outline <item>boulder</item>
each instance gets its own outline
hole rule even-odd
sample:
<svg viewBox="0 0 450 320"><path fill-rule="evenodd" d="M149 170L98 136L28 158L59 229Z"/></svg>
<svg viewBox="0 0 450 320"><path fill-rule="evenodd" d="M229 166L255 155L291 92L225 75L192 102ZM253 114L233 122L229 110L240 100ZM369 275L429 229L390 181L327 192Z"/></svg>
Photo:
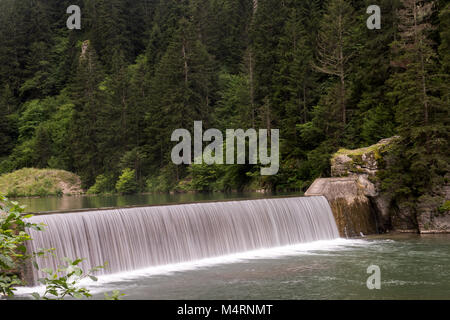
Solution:
<svg viewBox="0 0 450 320"><path fill-rule="evenodd" d="M358 177L359 183L363 185L365 195L371 202L378 220L380 230L388 230L392 225L392 221L390 215L390 206L391 198L389 195L381 193L381 185L376 175L378 171L383 164L383 154L387 152L394 141L400 138L396 136L389 138L380 140L377 144L367 147L353 150L341 149L331 158L331 172L333 177ZM414 225L407 222L404 227L407 229L414 228ZM403 222L402 219L399 223Z"/></svg>
<svg viewBox="0 0 450 320"><path fill-rule="evenodd" d="M383 154L388 151L390 144L399 137L393 137L388 139L384 139L374 145L364 148L352 150L341 149L331 158L331 170L332 178L317 179L304 195L322 195L327 198L335 216L341 235L350 236L383 232L388 230L391 226L390 211L390 196L380 193L380 183L376 175L382 164Z"/></svg>
<svg viewBox="0 0 450 320"><path fill-rule="evenodd" d="M376 144L368 147L353 150L341 149L331 158L331 170L332 178L317 179L307 191L305 195L323 195L328 199L332 208L342 235L354 235L393 230L404 232L437 233L450 232L450 186L437 187L431 192L431 196L425 195L419 198L417 208L413 209L405 203L392 206L392 199L389 194L381 192L381 183L376 173L385 166L384 156L394 141L400 137L395 137L381 140Z"/></svg>

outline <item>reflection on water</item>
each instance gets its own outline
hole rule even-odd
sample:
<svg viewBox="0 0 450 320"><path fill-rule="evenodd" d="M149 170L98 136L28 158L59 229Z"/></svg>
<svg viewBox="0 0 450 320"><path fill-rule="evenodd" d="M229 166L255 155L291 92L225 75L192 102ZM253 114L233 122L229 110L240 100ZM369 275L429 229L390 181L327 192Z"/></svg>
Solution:
<svg viewBox="0 0 450 320"><path fill-rule="evenodd" d="M187 203L203 201L210 201L236 199L255 199L271 197L276 195L264 193L249 192L247 193L194 193L172 194L147 194L125 195L108 195L86 196L72 196L54 197L32 198L23 198L17 199L21 204L26 205L26 212L34 212L32 213L55 211L63 211L81 209L121 207L147 205L154 205L178 203ZM301 195L292 193L280 193L275 196Z"/></svg>

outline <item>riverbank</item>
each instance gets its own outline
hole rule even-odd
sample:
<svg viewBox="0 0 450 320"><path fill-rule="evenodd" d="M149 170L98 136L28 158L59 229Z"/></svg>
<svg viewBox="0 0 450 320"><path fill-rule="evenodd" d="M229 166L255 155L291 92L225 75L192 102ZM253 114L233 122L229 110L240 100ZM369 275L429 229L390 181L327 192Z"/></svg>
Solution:
<svg viewBox="0 0 450 320"><path fill-rule="evenodd" d="M46 169L24 168L10 173L4 174L0 176L0 193L12 198L29 197L61 196L64 195L76 195L83 194L84 192L81 186L81 181L80 177L73 173L64 170Z"/></svg>

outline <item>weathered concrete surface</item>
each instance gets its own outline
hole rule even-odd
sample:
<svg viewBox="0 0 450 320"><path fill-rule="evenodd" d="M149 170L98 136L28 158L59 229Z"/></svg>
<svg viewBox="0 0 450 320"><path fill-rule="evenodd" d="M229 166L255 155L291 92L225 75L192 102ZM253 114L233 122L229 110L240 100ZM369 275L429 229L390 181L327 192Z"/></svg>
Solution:
<svg viewBox="0 0 450 320"><path fill-rule="evenodd" d="M304 195L309 196L324 195L329 202L336 220L337 226L342 237L359 236L361 233L366 234L372 234L377 233L377 220L370 201L364 193L371 192L366 186L366 181L362 181L357 177L343 177L339 178L325 178L317 179Z"/></svg>

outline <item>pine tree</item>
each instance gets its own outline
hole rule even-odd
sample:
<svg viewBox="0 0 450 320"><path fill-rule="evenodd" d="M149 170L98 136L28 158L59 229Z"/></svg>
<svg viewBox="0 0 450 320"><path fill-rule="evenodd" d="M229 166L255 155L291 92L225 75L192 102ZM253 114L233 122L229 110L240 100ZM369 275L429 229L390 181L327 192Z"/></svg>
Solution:
<svg viewBox="0 0 450 320"><path fill-rule="evenodd" d="M382 139L394 136L396 127L394 112L392 103L386 95L390 88L386 82L392 74L390 45L396 36L396 24L399 1L383 0L378 4L381 9L382 24L380 30L369 30L366 26L365 20L367 19L366 6L361 10L358 19L358 53L353 64L353 70L350 76L352 87L349 103L353 108L346 136L346 148L356 148L374 144Z"/></svg>
<svg viewBox="0 0 450 320"><path fill-rule="evenodd" d="M70 148L73 159L73 166L75 170L81 177L83 182L86 186L90 186L95 183L95 177L102 171L103 159L111 150L99 150L100 138L100 133L104 128L99 126L100 115L104 106L102 102L107 101L100 85L103 80L103 72L95 50L87 39L82 45L82 51L78 59L78 64L77 73L71 88L72 98L74 105L74 113L73 122L71 128Z"/></svg>
<svg viewBox="0 0 450 320"><path fill-rule="evenodd" d="M0 121L0 159L6 156L10 153L14 146L16 140L18 136L16 118L14 113L16 110L16 100L9 84L6 84L2 91L0 91L0 114L1 112Z"/></svg>
<svg viewBox="0 0 450 320"><path fill-rule="evenodd" d="M444 78L444 84L447 84L444 90L443 99L449 106L450 102L450 88L449 90L450 76L450 2L442 9L439 16L440 22L440 37L441 43L439 47L439 59L441 63L442 68L441 72Z"/></svg>
<svg viewBox="0 0 450 320"><path fill-rule="evenodd" d="M294 7L290 9L283 33L278 46L277 70L275 74L274 87L275 91L274 96L274 102L282 108L280 126L282 133L284 144L282 149L290 155L296 154L298 156L299 137L297 130L297 124L308 122L309 112L314 100L315 81L317 80L316 74L312 67L313 52L308 34L304 26L307 19L302 15L301 8Z"/></svg>
<svg viewBox="0 0 450 320"><path fill-rule="evenodd" d="M274 97L275 92L274 85L274 81L276 78L276 64L278 57L278 50L279 42L283 34L284 21L288 11L288 7L282 2L274 0L260 2L255 2L255 9L250 33L251 39L251 43L249 60L249 70L251 67L251 85L253 89L253 103L255 107L257 121L256 126L266 128L268 121L271 125L275 125L278 114L282 112L283 107L276 103ZM264 113L266 116L258 116L258 113ZM267 108L274 109L269 111ZM270 119L266 118L270 115Z"/></svg>
<svg viewBox="0 0 450 320"><path fill-rule="evenodd" d="M449 111L448 106L442 98L447 94L442 89L441 83L444 81L440 75L432 42L428 36L433 27L428 20L435 9L433 1L402 0L403 7L399 12L399 38L391 45L397 58L393 61L398 71L388 80L393 90L388 94L395 101L396 117L399 124L398 129L401 139L396 149L393 153L393 158L384 179L386 189L394 195L398 205L408 207L412 217L418 218L422 212L437 210L442 194L441 186L445 183L445 177L448 173L449 154L447 149Z"/></svg>
<svg viewBox="0 0 450 320"><path fill-rule="evenodd" d="M38 168L48 168L48 162L51 156L51 138L47 128L44 126L39 126L36 131L35 137L36 137L34 148L36 152L35 155L35 163Z"/></svg>
<svg viewBox="0 0 450 320"><path fill-rule="evenodd" d="M194 121L203 120L206 127L210 121L211 106L215 98L211 85L215 82L213 68L213 60L202 43L198 38L191 22L183 18L179 21L179 27L176 34L169 45L165 54L156 68L155 76L152 81L151 104L147 117L148 121L147 136L149 140L148 147L148 154L154 157L153 164L159 163L162 168L170 159L170 138L173 130L180 128L192 129Z"/></svg>
<svg viewBox="0 0 450 320"><path fill-rule="evenodd" d="M348 87L347 80L349 72L349 63L354 54L353 42L353 34L355 26L355 17L354 10L347 0L331 0L328 4L321 21L317 44L317 61L315 65L316 69L321 72L330 75L338 77L339 81L339 87L338 94L336 101L340 108L342 123L345 125L347 121L347 105Z"/></svg>

